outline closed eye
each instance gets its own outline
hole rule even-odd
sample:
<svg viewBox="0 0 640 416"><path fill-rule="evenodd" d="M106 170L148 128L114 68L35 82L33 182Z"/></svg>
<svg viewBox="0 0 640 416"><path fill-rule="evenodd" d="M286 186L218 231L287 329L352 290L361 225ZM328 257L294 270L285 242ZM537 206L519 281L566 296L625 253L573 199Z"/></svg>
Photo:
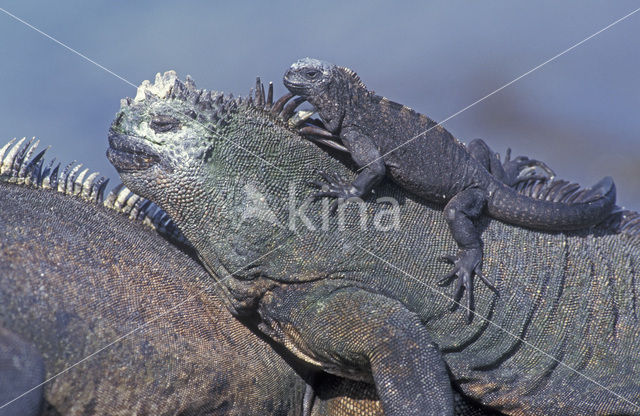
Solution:
<svg viewBox="0 0 640 416"><path fill-rule="evenodd" d="M311 79L315 79L319 77L320 73L320 71L316 70L307 70L305 74L307 78Z"/></svg>
<svg viewBox="0 0 640 416"><path fill-rule="evenodd" d="M180 120L172 116L168 115L164 115L154 115L151 120L150 127L157 133L167 132L172 131L177 131L181 126Z"/></svg>

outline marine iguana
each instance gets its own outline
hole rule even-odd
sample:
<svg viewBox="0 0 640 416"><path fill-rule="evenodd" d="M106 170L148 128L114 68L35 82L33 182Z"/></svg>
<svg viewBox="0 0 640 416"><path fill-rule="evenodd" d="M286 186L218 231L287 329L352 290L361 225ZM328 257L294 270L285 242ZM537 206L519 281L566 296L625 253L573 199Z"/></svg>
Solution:
<svg viewBox="0 0 640 416"><path fill-rule="evenodd" d="M62 415L135 414L173 415L217 414L256 415L270 414L299 415L305 383L268 345L229 314L215 293L210 277L192 256L189 247L179 242L179 233L165 213L155 205L120 186L103 198L106 180L72 166L60 174L56 167L43 163L42 153L31 159L34 143L10 143L0 151L0 326L27 341L43 355L47 378L95 352L100 352L45 385L46 401ZM140 327L138 331L101 351L106 345ZM151 228L166 230L163 237Z"/></svg>
<svg viewBox="0 0 640 416"><path fill-rule="evenodd" d="M501 291L500 301L486 286L477 288L476 313L483 317L467 324L448 311L450 299L436 288L444 266L437 257L453 245L437 205L427 203L395 186L382 183L377 196L398 200L399 226L385 230L361 226L362 212L370 222L388 224L379 216L388 213L390 203L361 202L359 210L345 210L344 222L324 221L323 202L307 200L315 168L350 176L350 168L299 136L288 125L250 100L197 89L191 79L181 83L172 71L142 84L135 99L125 100L110 129L108 155L127 187L165 209L194 247L214 278L260 258L251 268L219 283L231 312L256 323L261 331L300 359L323 371L375 384L386 415L452 414L450 378L464 393L493 408L512 415L539 414L627 414L640 412L640 345L637 341L640 325L637 314L639 233L638 214L616 213L591 230L557 233L528 230L485 218L485 271ZM566 185L558 185L561 189L530 190L555 200L583 196L585 191L569 191ZM308 227L299 227L304 215Z"/></svg>
<svg viewBox="0 0 640 416"><path fill-rule="evenodd" d="M36 143L12 141L0 150L0 324L6 336L0 336L0 361L15 362L18 357L2 347L17 344L29 351L23 344L42 353L48 378L138 327L143 328L45 385L47 403L63 415L134 414L175 415L215 414L260 415L267 414L300 415L305 382L268 345L230 315L217 296L207 273L192 257L192 253L167 215L155 205L119 185L103 199L106 180L70 164L61 174L58 167L43 164L43 152L31 159ZM22 383L0 364L0 386L11 385L0 392L1 406L39 383ZM25 415L30 405L22 399L0 410L0 414ZM38 355L19 361L37 368L20 374L28 379L40 379ZM19 333L21 341L14 341Z"/></svg>
<svg viewBox="0 0 640 416"><path fill-rule="evenodd" d="M284 360L264 341L227 312L203 267L193 259L192 249L163 210L119 185L105 197L106 180L74 164L59 172L60 167L44 161L44 151L33 157L38 143L23 140L0 147L0 416L38 416L44 395L47 403L43 416L124 414L185 415L301 415L306 382L291 368L306 377L300 366ZM372 386L330 376L316 377L317 396L309 409L314 416L383 415ZM57 373L139 327L143 327L11 404L5 404ZM456 399L456 414L463 416L491 416L490 412L458 395Z"/></svg>
<svg viewBox="0 0 640 416"><path fill-rule="evenodd" d="M44 381L44 363L42 357L35 347L14 333L0 326L0 416L10 416L14 415L29 416L37 416L41 414L43 403L43 391L42 387L37 388L25 395L20 400L3 406L8 402L39 385Z"/></svg>
<svg viewBox="0 0 640 416"><path fill-rule="evenodd" d="M451 234L458 246L457 254L443 257L454 266L441 280L442 284L458 278L454 299L460 299L463 291L467 291L467 308L472 311L472 279L475 274L492 287L482 273L482 257L483 247L480 232L473 222L483 213L505 222L539 230L556 231L585 228L598 223L608 216L615 203L615 187L611 178L607 177L594 186L585 199L564 202L551 202L526 198L508 187L515 179L512 174L504 180L487 172L486 154L473 154L450 133L431 119L407 107L370 92L352 70L315 59L305 58L294 63L284 75L284 84L291 92L305 99L315 107L327 130L339 136L359 169L359 175L351 182L344 182L330 173L320 172L326 183L314 179L313 184L324 190L316 193L316 197L330 197L342 199L365 196L387 175L402 187L429 201L445 205L444 212ZM484 151L486 144L471 149Z"/></svg>

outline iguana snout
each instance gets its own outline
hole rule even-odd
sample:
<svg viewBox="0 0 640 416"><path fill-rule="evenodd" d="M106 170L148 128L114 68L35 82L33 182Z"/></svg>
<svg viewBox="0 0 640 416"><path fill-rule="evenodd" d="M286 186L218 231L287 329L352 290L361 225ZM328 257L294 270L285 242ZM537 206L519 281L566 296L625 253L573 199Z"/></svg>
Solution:
<svg viewBox="0 0 640 416"><path fill-rule="evenodd" d="M111 131L108 138L110 146L106 153L109 160L120 173L147 169L160 161L160 157L151 146L147 145L143 140L129 135L121 134Z"/></svg>

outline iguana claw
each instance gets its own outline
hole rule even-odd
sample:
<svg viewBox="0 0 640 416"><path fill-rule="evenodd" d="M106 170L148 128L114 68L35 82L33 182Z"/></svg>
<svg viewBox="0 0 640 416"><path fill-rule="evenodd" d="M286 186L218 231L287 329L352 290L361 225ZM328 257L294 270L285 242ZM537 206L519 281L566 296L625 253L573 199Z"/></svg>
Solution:
<svg viewBox="0 0 640 416"><path fill-rule="evenodd" d="M362 196L358 191L351 183L345 182L335 175L322 171L318 171L318 174L327 182L325 183L315 180L307 182L310 185L322 189L311 196L315 200L326 197L333 198L337 198L330 206L330 212L335 213L340 203L347 199Z"/></svg>
<svg viewBox="0 0 640 416"><path fill-rule="evenodd" d="M289 127L294 128L300 127L302 125L315 113L314 111L304 110L300 110L296 112L287 120Z"/></svg>
<svg viewBox="0 0 640 416"><path fill-rule="evenodd" d="M503 166L506 176L506 181L509 186L514 186L521 182L533 179L547 180L555 176L555 172L545 163L535 159L531 159L525 156L519 156L511 160L511 149L508 148L505 155L505 159ZM537 172L542 171L541 174Z"/></svg>
<svg viewBox="0 0 640 416"><path fill-rule="evenodd" d="M437 282L440 286L448 285L453 278L457 277L456 286L454 292L452 311L457 309L465 291L467 292L467 300L466 304L467 314L467 322L471 323L474 313L473 279L474 275L479 277L491 290L497 293L496 288L484 276L481 271L482 265L482 251L479 247L474 249L461 249L457 256L449 255L444 255L439 259L454 265L453 269Z"/></svg>

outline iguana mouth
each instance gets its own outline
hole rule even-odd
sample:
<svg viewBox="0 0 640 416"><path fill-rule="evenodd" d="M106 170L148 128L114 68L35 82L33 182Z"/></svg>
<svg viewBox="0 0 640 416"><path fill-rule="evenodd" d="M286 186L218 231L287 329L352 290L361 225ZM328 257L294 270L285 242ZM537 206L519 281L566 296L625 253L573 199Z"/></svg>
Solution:
<svg viewBox="0 0 640 416"><path fill-rule="evenodd" d="M142 139L137 137L110 131L108 139L110 146L107 151L107 157L118 172L123 172L138 171L147 169L160 161L159 155L148 145L143 142Z"/></svg>
<svg viewBox="0 0 640 416"><path fill-rule="evenodd" d="M305 86L305 84L301 83L292 82L292 81L285 79L283 82L286 87L296 87L300 88Z"/></svg>
<svg viewBox="0 0 640 416"><path fill-rule="evenodd" d="M306 85L303 83L297 83L290 80L285 77L283 81L284 85L292 92L296 94L300 94L304 92L306 89Z"/></svg>

